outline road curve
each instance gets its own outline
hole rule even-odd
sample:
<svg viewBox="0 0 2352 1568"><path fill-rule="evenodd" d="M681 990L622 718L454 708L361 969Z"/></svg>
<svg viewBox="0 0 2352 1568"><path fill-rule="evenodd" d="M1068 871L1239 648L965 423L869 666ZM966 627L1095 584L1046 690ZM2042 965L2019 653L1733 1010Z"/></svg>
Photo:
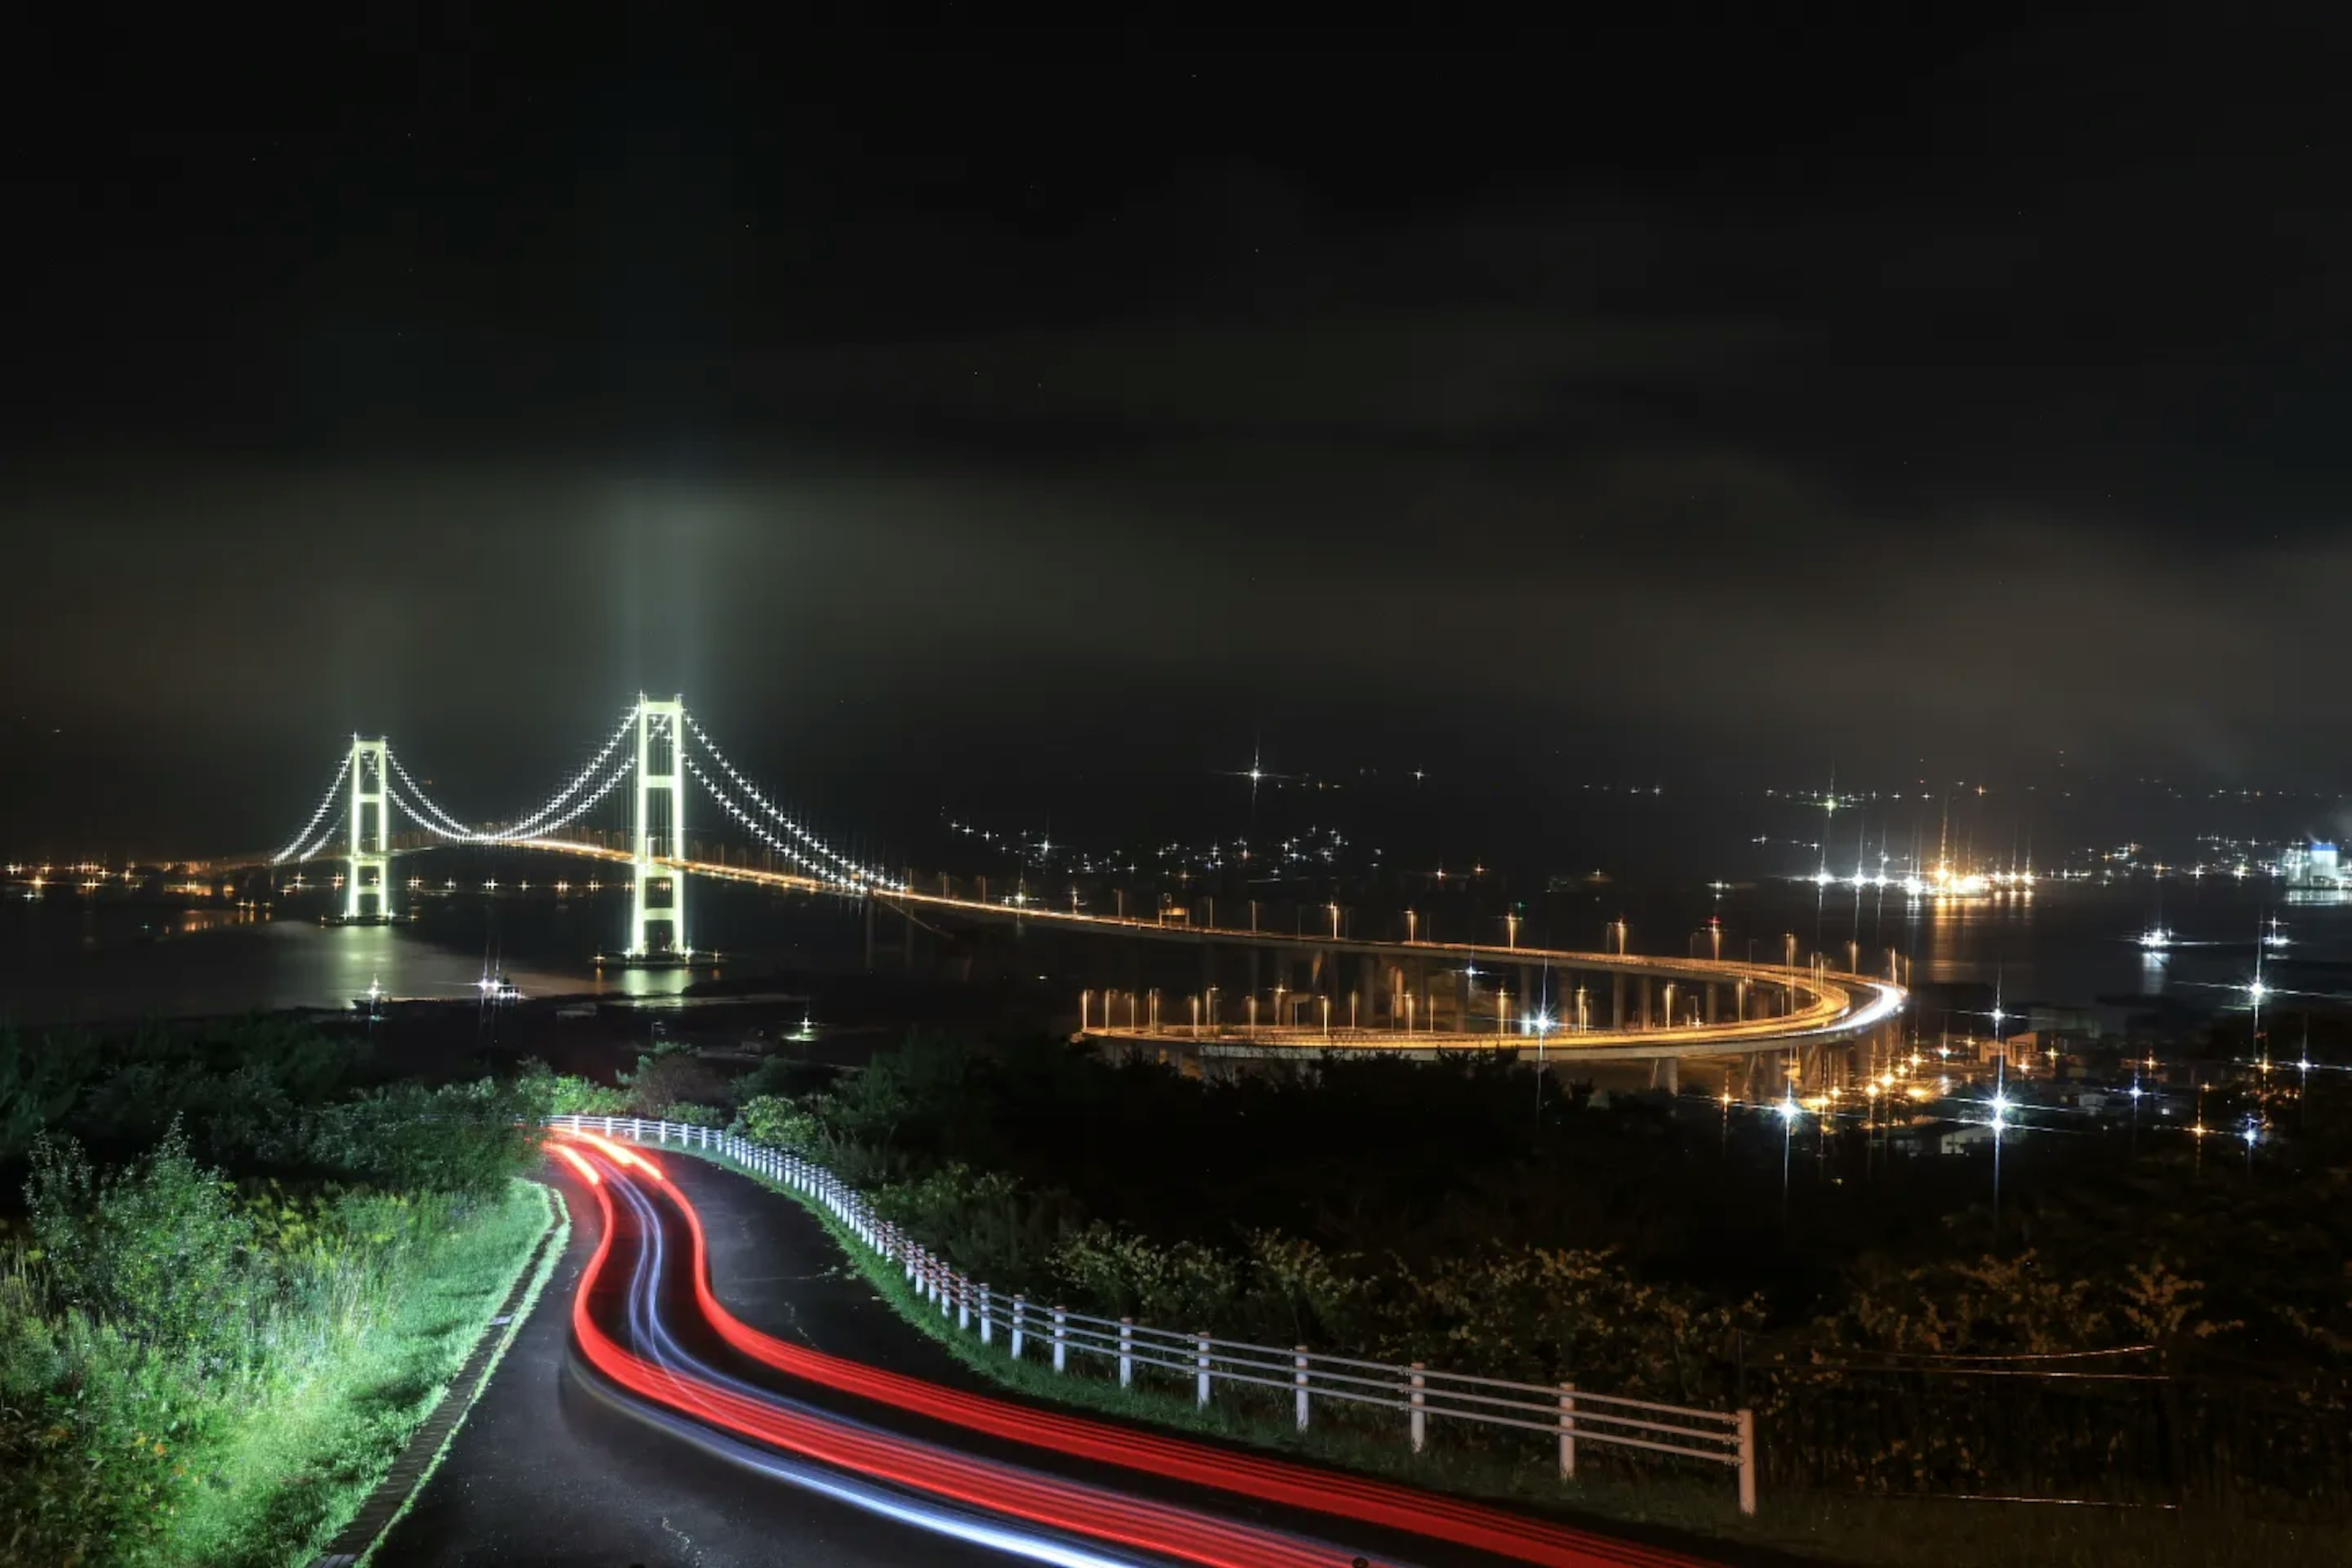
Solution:
<svg viewBox="0 0 2352 1568"><path fill-rule="evenodd" d="M663 1180L591 1147L575 1149L600 1174L593 1186L561 1157L554 1162L574 1227L547 1302L527 1323L432 1478L372 1559L385 1568L514 1563L562 1568L730 1564L966 1564L1042 1560L1076 1565L1225 1562L1469 1565L1517 1561L1699 1568L1692 1554L1525 1520L1500 1510L1011 1402L898 1317L840 1258L836 1246L799 1205L737 1174L686 1156L646 1156ZM1559 1555L1497 1554L1373 1517L1384 1506L1458 1510L1552 1541ZM1163 1534L1124 1542L996 1508L999 1476L1015 1477L1026 1501L1117 1535L1134 1523ZM622 1387L593 1367L574 1331L583 1310L593 1331L643 1366L628 1370L654 1398ZM714 1411L838 1455L877 1456L897 1481L727 1428ZM952 1499L912 1486L933 1468L978 1498ZM998 1423L1018 1423L1023 1440L999 1435ZM1757 1553L1708 1547L1745 1563Z"/></svg>
<svg viewBox="0 0 2352 1568"><path fill-rule="evenodd" d="M1038 1560L1290 1565L1517 1561L1564 1568L1698 1568L1693 1557L1550 1524L1456 1500L1032 1407L810 1349L750 1326L727 1309L711 1284L709 1246L697 1205L655 1156L587 1134L558 1144L577 1177L590 1182L607 1229L573 1302L573 1337L600 1381L649 1407L683 1440L730 1444L886 1485L901 1499L955 1516L949 1523L901 1514L906 1522ZM875 1423L896 1419L944 1436L928 1441ZM688 1161L682 1169L708 1190L708 1168ZM855 1415L808 1403L812 1395L851 1405Z"/></svg>
<svg viewBox="0 0 2352 1568"><path fill-rule="evenodd" d="M699 1249L679 1258L680 1226L693 1212L650 1157L590 1138L590 1154L558 1145L595 1192L607 1229L572 1304L572 1337L585 1362L610 1388L633 1399L650 1419L772 1479L801 1486L825 1485L833 1495L918 1530L1035 1561L1087 1568L1167 1562L1216 1568L1324 1568L1366 1557L1349 1549L985 1458L833 1413L742 1376L725 1356L695 1342L700 1327L675 1297L682 1262L700 1263ZM625 1210L633 1222L627 1245L615 1221Z"/></svg>

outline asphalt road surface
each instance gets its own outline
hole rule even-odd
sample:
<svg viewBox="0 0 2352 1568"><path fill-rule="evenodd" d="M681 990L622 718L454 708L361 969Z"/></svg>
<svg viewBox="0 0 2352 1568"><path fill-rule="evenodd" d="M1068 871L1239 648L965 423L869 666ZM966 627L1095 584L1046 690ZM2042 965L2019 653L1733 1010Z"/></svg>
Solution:
<svg viewBox="0 0 2352 1568"><path fill-rule="evenodd" d="M567 1168L557 1183L572 1210L572 1235L544 1293L431 1479L375 1555L381 1564L656 1565L1008 1563L1016 1556L940 1531L939 1506L903 1489L866 1489L862 1504L835 1496L836 1483L862 1484L838 1468L801 1465L794 1479L761 1472L747 1457L769 1452L727 1439L619 1392L574 1350L573 1300L607 1227L597 1192ZM941 1450L1045 1488L1115 1495L1143 1510L1181 1508L1209 1530L1263 1538L1291 1561L1346 1568L1357 1558L1438 1568L1498 1560L1329 1515L1264 1504L1117 1466L1055 1455L803 1384L736 1354L704 1329L691 1290L690 1242L676 1205L631 1191L626 1173L609 1163L602 1197L614 1205L613 1248L586 1304L597 1334L658 1361L665 1347L749 1400L775 1401L823 1422L839 1417L882 1440ZM688 1156L648 1152L701 1218L715 1294L740 1321L782 1340L954 1388L996 1393L878 1300L822 1229L796 1203ZM1182 1561L1160 1551L1095 1547L1126 1563ZM1038 1539L1085 1540L1022 1526ZM1696 1562L1660 1552L1651 1562ZM954 1512L977 1529L973 1510Z"/></svg>

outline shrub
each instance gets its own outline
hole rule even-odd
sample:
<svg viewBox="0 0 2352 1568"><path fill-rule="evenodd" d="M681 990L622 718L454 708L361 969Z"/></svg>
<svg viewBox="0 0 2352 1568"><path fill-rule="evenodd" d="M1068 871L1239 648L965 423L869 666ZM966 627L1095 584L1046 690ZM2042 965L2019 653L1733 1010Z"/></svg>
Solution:
<svg viewBox="0 0 2352 1568"><path fill-rule="evenodd" d="M821 1130L817 1121L794 1101L782 1096L759 1096L745 1102L739 1119L745 1137L773 1147L816 1154L822 1146Z"/></svg>
<svg viewBox="0 0 2352 1568"><path fill-rule="evenodd" d="M475 1194L493 1191L537 1160L540 1139L533 1094L525 1083L486 1079L428 1089L415 1083L399 1083L324 1109L317 1120L310 1150L318 1163L341 1173L395 1188Z"/></svg>
<svg viewBox="0 0 2352 1568"><path fill-rule="evenodd" d="M166 1535L182 1506L189 1479L185 1455L219 1425L221 1406L204 1394L201 1378L181 1359L156 1354L125 1329L73 1310L46 1315L42 1302L53 1290L21 1256L0 1279L0 1564L104 1563L143 1560Z"/></svg>
<svg viewBox="0 0 2352 1568"><path fill-rule="evenodd" d="M33 1174L27 1184L29 1234L60 1302L120 1327L142 1345L173 1352L215 1354L240 1338L252 1308L245 1258L252 1228L220 1174L195 1164L176 1121L152 1154L126 1170L95 1177L78 1142L43 1139L35 1144Z"/></svg>
<svg viewBox="0 0 2352 1568"><path fill-rule="evenodd" d="M627 1077L628 1113L648 1117L660 1117L667 1108L679 1102L719 1106L733 1104L727 1081L712 1068L683 1047L666 1047L655 1053L640 1057L637 1069Z"/></svg>
<svg viewBox="0 0 2352 1568"><path fill-rule="evenodd" d="M573 1075L552 1076L546 1114L631 1115L632 1097L627 1090L600 1084L585 1078Z"/></svg>

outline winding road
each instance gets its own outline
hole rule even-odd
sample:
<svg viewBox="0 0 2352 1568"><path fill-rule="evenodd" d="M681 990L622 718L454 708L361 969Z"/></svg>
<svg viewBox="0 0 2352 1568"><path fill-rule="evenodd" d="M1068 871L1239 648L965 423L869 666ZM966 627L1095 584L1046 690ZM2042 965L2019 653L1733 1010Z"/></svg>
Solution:
<svg viewBox="0 0 2352 1568"><path fill-rule="evenodd" d="M1175 1563L1286 1568L1523 1562L1569 1568L1704 1568L1701 1559L1384 1483L1028 1405L994 1393L877 1299L811 1217L784 1197L702 1162L580 1135L551 1143L574 1223L571 1245L542 1300L433 1477L374 1555L380 1564L1057 1563L1076 1567Z"/></svg>

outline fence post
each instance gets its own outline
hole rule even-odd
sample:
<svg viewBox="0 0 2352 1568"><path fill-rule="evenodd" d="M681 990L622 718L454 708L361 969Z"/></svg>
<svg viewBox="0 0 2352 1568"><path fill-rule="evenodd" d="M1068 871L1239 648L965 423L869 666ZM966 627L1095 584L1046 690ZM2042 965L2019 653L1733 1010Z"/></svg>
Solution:
<svg viewBox="0 0 2352 1568"><path fill-rule="evenodd" d="M1022 1357L1025 1333L1025 1297L1017 1293L1013 1300L1010 1344L1010 1356L1016 1361Z"/></svg>
<svg viewBox="0 0 2352 1568"><path fill-rule="evenodd" d="M952 1281L956 1301L957 1326L961 1330L968 1330L970 1326L971 1301L971 1285L968 1278L959 1273L952 1277Z"/></svg>
<svg viewBox="0 0 2352 1568"><path fill-rule="evenodd" d="M1297 1431L1306 1431L1309 1424L1308 1362L1306 1345L1295 1346L1296 1423Z"/></svg>
<svg viewBox="0 0 2352 1568"><path fill-rule="evenodd" d="M1412 1450L1416 1453L1422 1452L1425 1446L1424 1363L1413 1362L1411 1365L1410 1388L1410 1436Z"/></svg>
<svg viewBox="0 0 2352 1568"><path fill-rule="evenodd" d="M1210 1338L1208 1331L1196 1331L1197 1375L1196 1405L1204 1409L1210 1404L1211 1391L1211 1373Z"/></svg>
<svg viewBox="0 0 2352 1568"><path fill-rule="evenodd" d="M1053 1310L1053 1368L1058 1374L1066 1371L1066 1309L1056 1306Z"/></svg>
<svg viewBox="0 0 2352 1568"><path fill-rule="evenodd" d="M1756 1479L1756 1446L1753 1409L1742 1408L1736 1413L1736 1433L1738 1450L1739 1510L1743 1516L1754 1516L1757 1510Z"/></svg>
<svg viewBox="0 0 2352 1568"><path fill-rule="evenodd" d="M982 1283L979 1289L980 1336L982 1344L986 1345L992 1343L992 1290L989 1285Z"/></svg>
<svg viewBox="0 0 2352 1568"><path fill-rule="evenodd" d="M1575 1428L1575 1385L1571 1381L1559 1384L1561 1391L1559 1401L1559 1474L1564 1479L1571 1479L1575 1477L1576 1457Z"/></svg>
<svg viewBox="0 0 2352 1568"><path fill-rule="evenodd" d="M1119 1320L1118 1337L1118 1381L1122 1387L1132 1386L1132 1339L1134 1320L1130 1317L1123 1317Z"/></svg>

